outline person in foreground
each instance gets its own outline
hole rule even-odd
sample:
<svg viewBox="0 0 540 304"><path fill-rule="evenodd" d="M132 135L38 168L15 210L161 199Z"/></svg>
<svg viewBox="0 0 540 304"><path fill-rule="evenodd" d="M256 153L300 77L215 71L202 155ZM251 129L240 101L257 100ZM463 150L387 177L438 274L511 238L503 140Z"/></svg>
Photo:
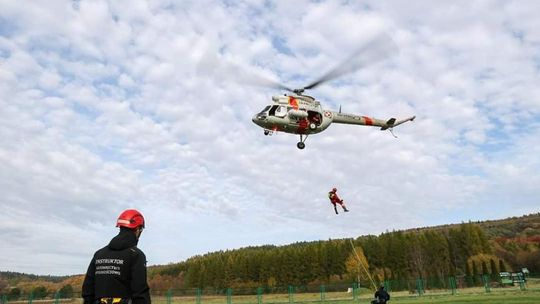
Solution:
<svg viewBox="0 0 540 304"><path fill-rule="evenodd" d="M390 300L390 296L386 290L385 291L384 286L380 286L378 290L376 291L374 297L376 298L370 303L375 304L385 304Z"/></svg>
<svg viewBox="0 0 540 304"><path fill-rule="evenodd" d="M84 304L151 304L151 300L149 292L149 287L147 283L146 260L146 256L141 250L136 247L140 236L145 226L145 221L143 216L139 211L132 209L128 209L121 213L117 220L116 227L120 228L119 234L112 239L108 245L96 251L89 265L82 287L82 296L84 300Z"/></svg>

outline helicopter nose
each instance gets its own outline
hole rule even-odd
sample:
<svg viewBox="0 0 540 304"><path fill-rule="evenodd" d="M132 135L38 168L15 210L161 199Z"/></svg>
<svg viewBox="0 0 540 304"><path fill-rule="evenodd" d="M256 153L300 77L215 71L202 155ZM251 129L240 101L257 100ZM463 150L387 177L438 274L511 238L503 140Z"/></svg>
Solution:
<svg viewBox="0 0 540 304"><path fill-rule="evenodd" d="M256 115L252 117L252 122L257 125L259 125L259 121L257 115Z"/></svg>
<svg viewBox="0 0 540 304"><path fill-rule="evenodd" d="M254 123L258 125L259 125L264 118L259 114L257 114L253 116L252 119L253 123Z"/></svg>

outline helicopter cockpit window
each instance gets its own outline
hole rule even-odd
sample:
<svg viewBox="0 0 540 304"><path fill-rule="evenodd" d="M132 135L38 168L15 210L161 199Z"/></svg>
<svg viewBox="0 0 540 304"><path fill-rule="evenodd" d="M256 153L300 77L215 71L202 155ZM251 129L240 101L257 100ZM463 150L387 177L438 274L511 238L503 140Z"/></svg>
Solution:
<svg viewBox="0 0 540 304"><path fill-rule="evenodd" d="M258 113L261 114L266 114L266 113L270 108L272 106L266 106L263 110Z"/></svg>
<svg viewBox="0 0 540 304"><path fill-rule="evenodd" d="M276 110L279 106L277 105L275 105L271 107L269 111L269 115L272 116L274 116L276 112Z"/></svg>
<svg viewBox="0 0 540 304"><path fill-rule="evenodd" d="M276 109L275 116L278 117L283 117L287 114L287 110L286 106L280 106Z"/></svg>

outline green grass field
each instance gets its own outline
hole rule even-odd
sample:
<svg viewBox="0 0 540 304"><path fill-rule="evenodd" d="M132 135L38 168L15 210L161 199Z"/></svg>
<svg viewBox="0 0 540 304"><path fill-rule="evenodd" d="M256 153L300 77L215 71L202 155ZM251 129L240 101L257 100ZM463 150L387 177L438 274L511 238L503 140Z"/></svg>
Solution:
<svg viewBox="0 0 540 304"><path fill-rule="evenodd" d="M519 286L500 288L491 288L490 292L486 293L485 289L480 287L460 289L453 296L449 290L429 290L421 296L417 294L410 294L406 291L396 292L391 292L391 299L390 304L408 303L431 304L540 304L540 279L533 279L528 282L526 290L520 290ZM324 301L321 301L321 293L295 293L290 299L288 294L263 294L261 300L262 304L369 304L372 299L373 291L361 288L357 301L353 299L352 294L345 291L341 292L327 292L324 296ZM196 297L192 296L174 296L169 299L163 296L153 296L151 301L155 304L258 304L258 299L256 295L232 295L228 303L226 295L203 295L198 302Z"/></svg>
<svg viewBox="0 0 540 304"><path fill-rule="evenodd" d="M392 297L390 304L409 303L428 304L531 304L540 303L540 289L530 289L523 291L516 289L495 290L489 293L481 292L474 290L463 290L455 295L447 294L426 294L422 296L414 295L395 294L391 293ZM324 302L320 302L320 294L295 294L293 303L297 304L304 303L351 304L368 304L371 300L371 293L365 293L360 295L359 299L355 301L344 293L329 293ZM283 295L264 295L262 304L290 304L288 295ZM200 304L228 304L226 296L202 296ZM231 300L231 304L257 304L257 296L233 296ZM170 304L197 304L195 297L172 297ZM153 297L151 301L155 304L168 304L166 297Z"/></svg>
<svg viewBox="0 0 540 304"><path fill-rule="evenodd" d="M412 294L407 291L390 292L391 298L390 304L474 304L540 304L540 279L532 278L526 283L525 290L521 290L519 286L510 286L502 288L494 285L488 293L483 287L463 288L458 289L456 294L452 295L450 290L427 290L421 297L417 294ZM229 298L224 294L205 294L198 298L192 293L182 296L179 290L169 298L162 293L152 296L152 304L271 304L368 304L372 301L373 291L365 288L360 289L356 300L353 299L353 294L345 289L343 291L319 293L302 293L264 294L259 298L255 295L237 295L233 294ZM70 299L63 299L57 302L53 299L28 301L28 299L21 299L17 301L8 301L7 304L82 304L82 299L78 296Z"/></svg>
<svg viewBox="0 0 540 304"><path fill-rule="evenodd" d="M540 303L540 291L512 291L510 292L494 292L487 294L467 294L445 295L414 297L401 297L392 299L391 303L416 303L421 304L425 303L436 304L473 304L529 304ZM368 301L364 303L370 303Z"/></svg>

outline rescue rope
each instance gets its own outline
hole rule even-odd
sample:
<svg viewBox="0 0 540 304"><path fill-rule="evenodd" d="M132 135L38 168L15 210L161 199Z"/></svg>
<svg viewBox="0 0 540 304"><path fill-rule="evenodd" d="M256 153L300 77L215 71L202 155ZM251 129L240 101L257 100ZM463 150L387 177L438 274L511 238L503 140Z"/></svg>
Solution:
<svg viewBox="0 0 540 304"><path fill-rule="evenodd" d="M359 263L362 267L363 269L366 273L373 285L375 291L376 289L377 291L377 287L375 283L370 274L364 266L356 250L352 241L352 239L349 239L352 249L356 256Z"/></svg>

